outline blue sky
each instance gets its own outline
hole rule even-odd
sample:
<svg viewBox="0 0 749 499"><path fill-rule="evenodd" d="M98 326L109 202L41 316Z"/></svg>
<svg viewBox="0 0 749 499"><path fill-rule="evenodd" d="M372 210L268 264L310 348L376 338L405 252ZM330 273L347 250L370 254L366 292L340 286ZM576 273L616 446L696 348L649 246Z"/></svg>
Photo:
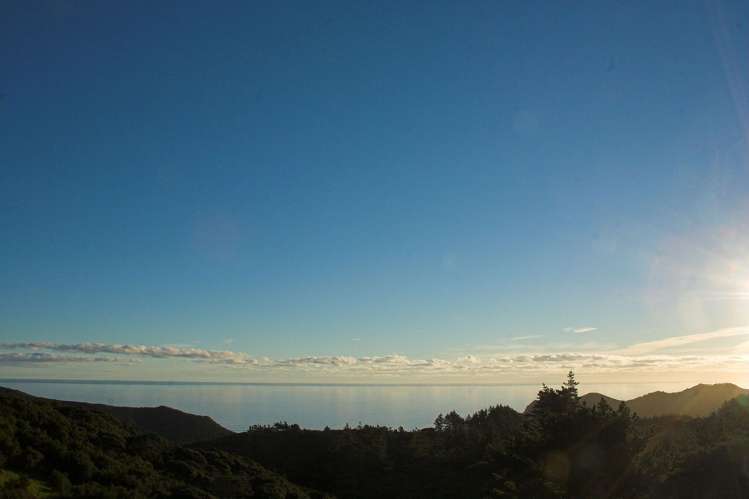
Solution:
<svg viewBox="0 0 749 499"><path fill-rule="evenodd" d="M498 355L614 352L668 338L728 331L749 325L749 239L744 238L748 209L746 53L749 7L736 2L584 2L573 7L555 2L405 2L292 2L276 5L242 2L8 3L0 17L0 229L0 341L0 376L98 376L105 368L82 359L125 355L106 367L113 377L135 377L131 361L161 362L173 378L229 377L248 380L267 375L234 369L214 375L216 364L182 362L191 355L152 355L109 348L60 348L92 343L232 352L255 359L436 359L482 365ZM720 346L722 355L741 355L744 335L720 334L696 341L704 353Z"/></svg>

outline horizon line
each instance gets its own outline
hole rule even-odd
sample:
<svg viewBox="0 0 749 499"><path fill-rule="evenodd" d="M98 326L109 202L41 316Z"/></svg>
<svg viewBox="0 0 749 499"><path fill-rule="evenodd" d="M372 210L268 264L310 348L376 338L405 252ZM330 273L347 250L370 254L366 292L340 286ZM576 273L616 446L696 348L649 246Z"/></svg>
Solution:
<svg viewBox="0 0 749 499"><path fill-rule="evenodd" d="M304 386L377 387L449 387L453 386L460 387L475 386L479 387L502 386L537 386L541 387L546 383L540 382L529 382L465 383L372 383L340 382L274 382L230 381L204 381L198 380L194 381L176 380L163 381L153 380L137 380L115 379L108 380L92 379L55 378L0 378L0 383L39 383L62 384L101 384L124 385L195 385L218 386ZM580 384L613 385L643 385L656 383L671 384L681 384L683 381L662 381L601 382L588 382ZM705 384L700 381L695 384ZM726 383L711 383L715 384L728 384Z"/></svg>

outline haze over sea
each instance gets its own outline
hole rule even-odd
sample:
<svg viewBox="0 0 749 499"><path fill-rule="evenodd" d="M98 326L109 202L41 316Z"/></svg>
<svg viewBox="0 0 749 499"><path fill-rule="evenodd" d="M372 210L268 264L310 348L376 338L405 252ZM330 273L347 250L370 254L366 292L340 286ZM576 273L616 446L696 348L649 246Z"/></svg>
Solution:
<svg viewBox="0 0 749 499"><path fill-rule="evenodd" d="M126 406L167 406L191 413L210 416L220 424L234 431L244 431L252 424L270 424L282 420L312 429L335 428L362 423L411 429L431 426L437 414L455 410L463 415L492 405L503 404L522 412L541 387L536 384L448 385L384 385L205 383L169 382L21 380L0 380L0 386L16 389L37 396L57 399ZM679 391L692 385L687 382L656 382L648 383L581 384L581 393L600 392L618 399L629 399L658 390Z"/></svg>

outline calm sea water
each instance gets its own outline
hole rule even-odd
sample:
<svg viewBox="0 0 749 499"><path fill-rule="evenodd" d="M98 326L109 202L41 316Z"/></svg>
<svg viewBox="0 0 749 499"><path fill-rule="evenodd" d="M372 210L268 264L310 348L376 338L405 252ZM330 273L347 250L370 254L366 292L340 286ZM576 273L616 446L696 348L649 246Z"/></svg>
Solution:
<svg viewBox="0 0 749 499"><path fill-rule="evenodd" d="M431 426L437 414L455 410L463 415L496 404L508 405L521 412L536 395L540 385L421 385L309 385L107 382L75 382L0 380L0 385L38 396L64 400L88 402L127 406L152 406L165 405L195 414L208 415L224 426L236 431L243 431L251 424L269 424L283 420L308 428L339 428L348 423L353 426L359 423L409 428ZM581 393L596 391L621 399L628 399L657 390L676 391L686 388L691 384L669 383L643 383L639 384L591 384L580 386Z"/></svg>

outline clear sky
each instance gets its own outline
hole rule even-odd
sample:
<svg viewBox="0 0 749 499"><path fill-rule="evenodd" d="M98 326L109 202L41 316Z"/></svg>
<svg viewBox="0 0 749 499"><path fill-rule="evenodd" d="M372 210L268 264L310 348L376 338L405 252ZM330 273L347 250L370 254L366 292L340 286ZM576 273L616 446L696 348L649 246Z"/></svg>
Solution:
<svg viewBox="0 0 749 499"><path fill-rule="evenodd" d="M3 3L0 23L0 376L270 380L543 379L546 373L572 367L595 378L660 377L656 365L748 383L749 302L749 114L749 5L744 2L284 2L10 2Z"/></svg>

